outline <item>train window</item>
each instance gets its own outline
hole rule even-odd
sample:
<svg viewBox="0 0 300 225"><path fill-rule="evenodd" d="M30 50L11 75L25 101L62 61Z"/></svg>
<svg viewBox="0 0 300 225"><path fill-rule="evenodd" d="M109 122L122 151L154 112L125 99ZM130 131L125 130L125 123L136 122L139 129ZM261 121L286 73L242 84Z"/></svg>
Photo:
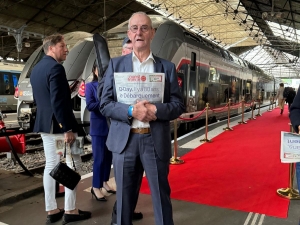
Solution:
<svg viewBox="0 0 300 225"><path fill-rule="evenodd" d="M246 86L246 94L250 94L251 86L251 82L247 81Z"/></svg>
<svg viewBox="0 0 300 225"><path fill-rule="evenodd" d="M9 72L0 72L0 95L10 95L14 94L14 90L17 85L19 76L19 74L14 73L7 71Z"/></svg>
<svg viewBox="0 0 300 225"><path fill-rule="evenodd" d="M32 64L28 71L26 75L26 78L30 78L30 77L32 70L34 67L45 55L44 51L42 50L38 55Z"/></svg>
<svg viewBox="0 0 300 225"><path fill-rule="evenodd" d="M209 82L219 82L219 75L216 70L215 68L211 67L210 66L209 73Z"/></svg>
<svg viewBox="0 0 300 225"><path fill-rule="evenodd" d="M190 67L191 71L195 71L196 67L196 53L195 52L191 52L191 63Z"/></svg>

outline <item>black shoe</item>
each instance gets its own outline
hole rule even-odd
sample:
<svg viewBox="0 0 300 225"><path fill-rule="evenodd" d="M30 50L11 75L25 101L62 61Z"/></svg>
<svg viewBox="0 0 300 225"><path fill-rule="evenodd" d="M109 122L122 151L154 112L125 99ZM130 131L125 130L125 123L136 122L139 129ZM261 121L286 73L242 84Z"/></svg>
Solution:
<svg viewBox="0 0 300 225"><path fill-rule="evenodd" d="M87 211L82 211L78 209L79 214L64 214L63 218L63 222L62 224L64 225L68 223L82 220L89 219L91 216L91 212Z"/></svg>
<svg viewBox="0 0 300 225"><path fill-rule="evenodd" d="M139 220L143 218L143 214L140 212L133 212L132 220Z"/></svg>
<svg viewBox="0 0 300 225"><path fill-rule="evenodd" d="M112 194L116 194L116 191L114 190L107 190L103 185L103 187L106 191L107 192Z"/></svg>
<svg viewBox="0 0 300 225"><path fill-rule="evenodd" d="M102 198L97 197L97 196L94 191L92 186L91 190L92 198L94 196L95 197L97 201L106 201L108 200L104 197L100 197Z"/></svg>
<svg viewBox="0 0 300 225"><path fill-rule="evenodd" d="M62 209L58 209L61 211L55 214L49 215L48 215L46 220L46 224L54 223L61 219L63 216L65 211Z"/></svg>

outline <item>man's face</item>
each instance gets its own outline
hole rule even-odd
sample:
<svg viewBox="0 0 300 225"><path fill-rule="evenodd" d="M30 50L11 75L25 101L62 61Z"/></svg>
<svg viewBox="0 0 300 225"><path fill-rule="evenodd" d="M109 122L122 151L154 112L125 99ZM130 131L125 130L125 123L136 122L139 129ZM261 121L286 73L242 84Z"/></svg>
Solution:
<svg viewBox="0 0 300 225"><path fill-rule="evenodd" d="M149 18L145 15L141 14L136 14L131 18L129 28L130 26L130 28L127 33L129 38L132 42L134 52L135 51L151 50L150 49L150 44L155 32L153 28L151 26L151 22Z"/></svg>
<svg viewBox="0 0 300 225"><path fill-rule="evenodd" d="M56 61L61 62L65 61L66 57L68 53L68 50L66 45L63 39L62 41L53 46L51 46L49 47L53 57L54 57Z"/></svg>
<svg viewBox="0 0 300 225"><path fill-rule="evenodd" d="M122 55L126 55L131 53L133 49L132 43L130 42L126 44L125 47L122 48Z"/></svg>

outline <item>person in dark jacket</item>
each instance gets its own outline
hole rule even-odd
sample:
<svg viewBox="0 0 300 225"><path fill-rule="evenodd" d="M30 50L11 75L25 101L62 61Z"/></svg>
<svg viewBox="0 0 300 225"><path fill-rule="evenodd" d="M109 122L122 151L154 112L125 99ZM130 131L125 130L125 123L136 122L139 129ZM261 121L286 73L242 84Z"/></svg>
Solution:
<svg viewBox="0 0 300 225"><path fill-rule="evenodd" d="M291 104L289 117L294 130L297 134L300 134L300 93L298 90L297 92L292 104ZM296 177L297 181L298 189L300 188L300 162L297 162L296 165Z"/></svg>
<svg viewBox="0 0 300 225"><path fill-rule="evenodd" d="M171 191L168 180L169 166L169 162L172 155L171 148L170 121L176 119L184 112L185 108L179 86L176 71L175 65L168 61L153 55L150 48L150 44L155 34L155 30L152 26L152 22L149 16L143 12L135 12L129 20L127 35L133 44L133 52L127 55L111 59L107 69L103 78L104 82L100 105L100 110L102 114L110 119L111 123L106 144L108 148L113 154L113 162L117 187L117 225L132 225L132 216L136 201L136 191L139 190L144 169L150 186L156 225L173 225L173 213L170 195ZM164 92L159 94L162 98L162 102L151 103L146 100L135 99L134 103L129 104L117 101L115 77L114 74L118 72L136 72L140 74L147 73L165 73L161 78L164 79Z"/></svg>
<svg viewBox="0 0 300 225"><path fill-rule="evenodd" d="M283 97L284 95L285 100L288 104L288 108L290 111L291 104L292 104L294 99L296 95L296 91L291 87L286 87L284 91Z"/></svg>
<svg viewBox="0 0 300 225"><path fill-rule="evenodd" d="M91 217L91 212L83 211L76 209L76 187L73 191L65 187L65 206L64 210L58 208L55 198L56 187L55 186L55 181L49 174L52 170L60 161L60 155L56 153L56 144L55 139L60 138L64 139L66 143L72 144L75 140L77 136L77 122L73 113L70 88L66 76L65 70L61 63L66 59L68 51L62 35L58 34L46 37L43 42L43 49L46 55L33 68L30 78L30 82L32 86L33 95L37 108L37 113L33 132L39 132L42 137L46 161L43 177L43 182L44 186L46 211L48 212L47 223L54 223L63 217L63 224L75 221L87 219ZM72 154L76 168L80 169L81 159L79 154ZM72 168L71 156L67 153L66 160L68 166Z"/></svg>
<svg viewBox="0 0 300 225"><path fill-rule="evenodd" d="M108 125L106 119L100 112L99 108L100 102L97 98L98 74L97 67L95 64L93 67L93 78L92 82L86 84L86 89L85 93L86 97L86 103L87 109L91 112L90 119L90 134L92 137L92 147L94 163L93 164L93 179L91 191L92 195L99 201L106 201L101 189L105 189L109 193L117 193L108 184L112 161L112 154L107 148L105 143L107 138L108 132Z"/></svg>

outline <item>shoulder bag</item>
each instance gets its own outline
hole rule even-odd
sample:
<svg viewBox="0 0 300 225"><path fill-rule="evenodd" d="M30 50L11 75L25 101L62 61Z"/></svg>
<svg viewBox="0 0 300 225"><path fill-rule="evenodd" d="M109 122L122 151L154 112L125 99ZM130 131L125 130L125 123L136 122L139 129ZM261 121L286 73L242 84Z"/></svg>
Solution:
<svg viewBox="0 0 300 225"><path fill-rule="evenodd" d="M72 190L75 188L81 179L81 176L76 170L75 164L71 153L69 145L68 146L69 153L72 159L73 166L74 170L66 165L65 160L66 155L67 143L65 143L64 152L64 157L63 161L59 162L53 169L50 173L50 176L54 179L59 183L68 188Z"/></svg>

